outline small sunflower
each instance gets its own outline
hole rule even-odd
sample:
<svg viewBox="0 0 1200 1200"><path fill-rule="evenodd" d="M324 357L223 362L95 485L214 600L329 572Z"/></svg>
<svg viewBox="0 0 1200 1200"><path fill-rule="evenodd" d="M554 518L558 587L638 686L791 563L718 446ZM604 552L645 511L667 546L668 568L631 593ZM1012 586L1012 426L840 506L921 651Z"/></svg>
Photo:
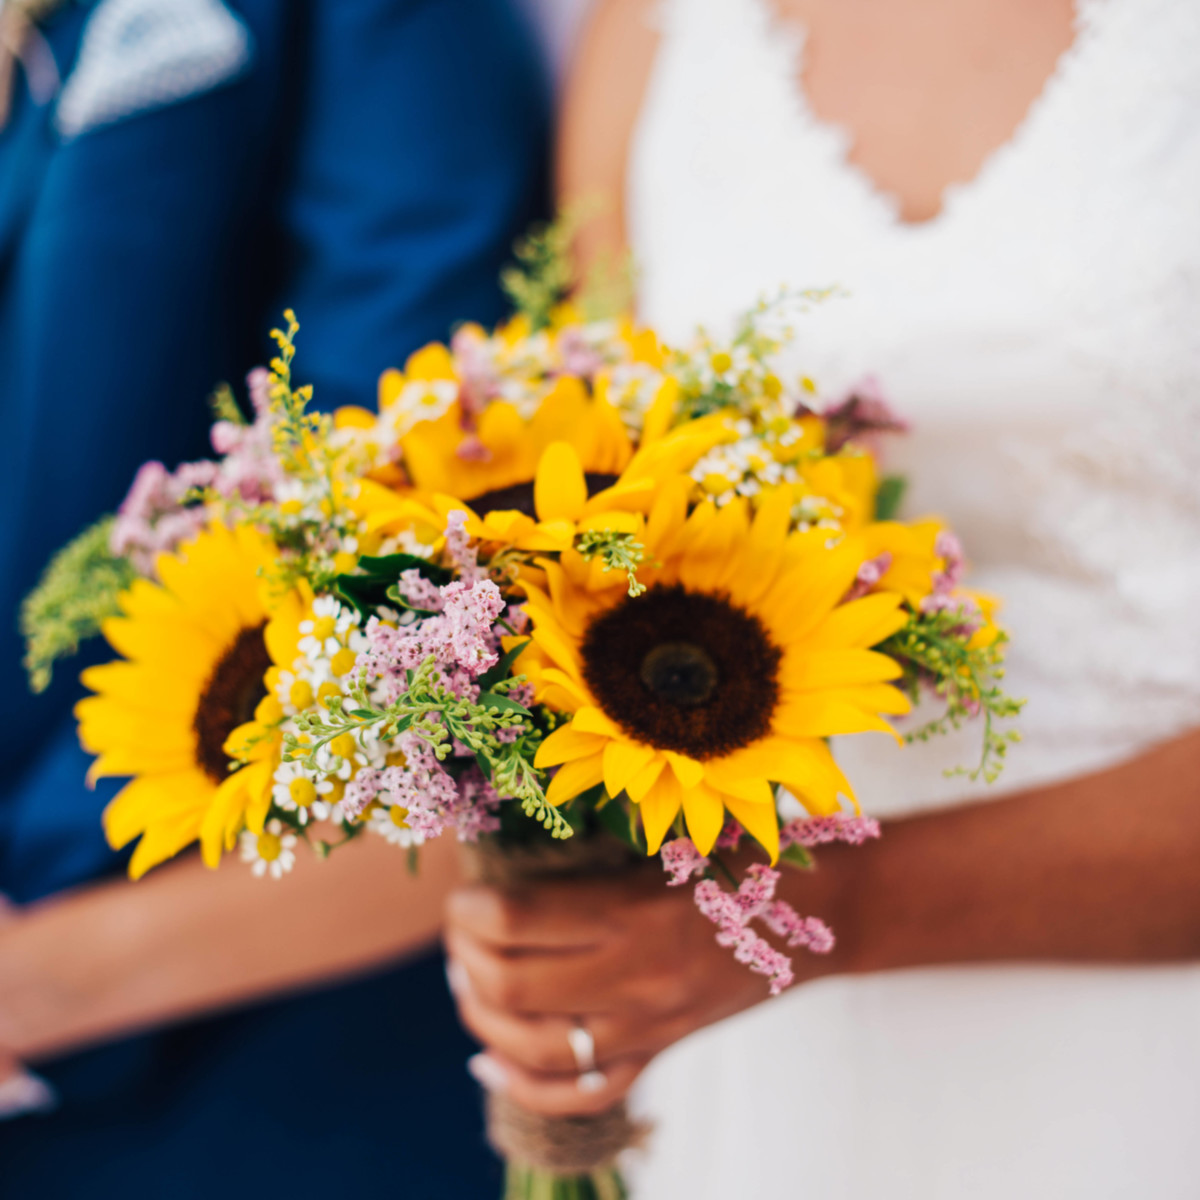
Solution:
<svg viewBox="0 0 1200 1200"><path fill-rule="evenodd" d="M124 615L106 622L103 634L123 659L86 670L81 679L96 694L80 701L76 709L83 746L97 756L90 777L134 776L104 812L108 841L117 849L141 837L129 866L134 879L199 838L206 863L216 867L223 849L232 850L243 824L261 834L271 800L272 775L279 757L278 702L268 696L264 679L273 662L293 662L306 602L297 591L268 608L260 572L275 556L273 544L249 527L212 526L174 555L163 555L157 563L161 584L140 580L121 598Z"/></svg>
<svg viewBox="0 0 1200 1200"><path fill-rule="evenodd" d="M689 480L676 479L662 489L644 524L647 566L638 576L649 590L631 598L620 580L598 572L575 552L562 553L559 563L543 562L547 587L528 586L533 640L517 666L533 680L539 700L571 715L541 746L536 765L558 768L547 795L557 805L601 783L613 798L624 792L639 806L649 851L654 853L681 812L699 852L710 851L729 812L772 854L778 854L778 822L772 784L787 786L815 815L838 811L840 794L854 799L823 738L871 730L892 732L883 715L905 713L910 703L890 682L901 675L899 665L871 648L906 623L901 594L884 592L847 602L845 598L869 552L862 538L852 534L831 547L825 530L790 532L790 498L783 488L765 497L755 514L741 497L719 508L707 500L688 513Z"/></svg>
<svg viewBox="0 0 1200 1200"><path fill-rule="evenodd" d="M371 480L364 480L354 504L369 539L409 530L432 545L440 540L449 513L456 510L467 512L466 533L495 549L509 547L531 552L555 552L570 549L578 533L605 530L639 536L647 513L665 480L673 477L706 450L720 434L716 426L699 422L680 428L638 451L619 475L590 473L571 442L554 442L543 448L535 460L534 474L523 484L480 494L472 500L440 493L429 496L393 490Z"/></svg>

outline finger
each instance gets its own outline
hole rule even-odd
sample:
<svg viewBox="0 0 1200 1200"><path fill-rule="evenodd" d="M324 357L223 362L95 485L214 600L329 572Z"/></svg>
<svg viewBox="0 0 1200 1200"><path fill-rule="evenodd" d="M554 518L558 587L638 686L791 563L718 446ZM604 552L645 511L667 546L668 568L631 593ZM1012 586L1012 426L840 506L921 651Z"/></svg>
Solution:
<svg viewBox="0 0 1200 1200"><path fill-rule="evenodd" d="M649 1061L647 1057L626 1058L610 1064L605 1070L590 1074L592 1086L581 1087L581 1077L577 1075L543 1074L531 1072L493 1052L476 1055L467 1066L480 1084L490 1091L502 1093L528 1111L546 1116L573 1116L594 1115L605 1111L623 1099Z"/></svg>
<svg viewBox="0 0 1200 1200"><path fill-rule="evenodd" d="M506 953L456 929L449 929L445 936L447 951L466 975L471 988L493 1007L512 1013L534 1015L579 1015L603 1012L616 1007L614 996L620 977L605 956L593 950L519 953Z"/></svg>
<svg viewBox="0 0 1200 1200"><path fill-rule="evenodd" d="M460 1015L465 1025L485 1046L530 1071L553 1074L569 1074L588 1069L588 1065L577 1060L571 1044L571 1036L578 1027L578 1020L562 1016L524 1016L493 1008L475 993L468 991L458 998ZM641 1052L648 1052L655 1040L654 1033L628 1018L595 1013L582 1023L593 1040L595 1065L603 1068L614 1061Z"/></svg>
<svg viewBox="0 0 1200 1200"><path fill-rule="evenodd" d="M581 895L569 892L567 902L556 904L561 888L555 889L553 897L539 888L509 890L479 885L458 888L447 898L447 923L491 944L508 949L537 948L584 948L600 944L606 937L606 923L600 915L603 911L583 905Z"/></svg>

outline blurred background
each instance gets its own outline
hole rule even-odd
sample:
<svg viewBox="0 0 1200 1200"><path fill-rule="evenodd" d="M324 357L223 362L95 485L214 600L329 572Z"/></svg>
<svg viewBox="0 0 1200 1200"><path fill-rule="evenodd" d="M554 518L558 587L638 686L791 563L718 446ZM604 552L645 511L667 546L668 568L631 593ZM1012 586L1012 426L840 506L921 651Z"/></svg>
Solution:
<svg viewBox="0 0 1200 1200"><path fill-rule="evenodd" d="M211 391L227 380L245 404L245 374L269 354L268 332L290 305L302 321L297 370L322 407L373 403L379 373L464 319L493 323L505 312L496 278L516 236L548 211L552 97L587 4L577 0L0 0L0 505L0 713L8 752L0 792L0 1196L196 1195L374 1193L403 1180L400 1195L478 1196L497 1191L497 1167L482 1143L478 1093L462 1066L473 1048L456 1023L436 946L442 896L453 881L453 858L432 856L421 879L409 879L392 855L348 855L329 871L298 869L292 889L267 888L235 868L211 875L187 855L133 887L122 879L125 858L106 847L99 818L114 786L89 787L71 716L79 667L103 655L99 645L62 667L46 693L31 696L22 669L18 606L55 550L121 501L142 461L175 464L206 455Z"/></svg>

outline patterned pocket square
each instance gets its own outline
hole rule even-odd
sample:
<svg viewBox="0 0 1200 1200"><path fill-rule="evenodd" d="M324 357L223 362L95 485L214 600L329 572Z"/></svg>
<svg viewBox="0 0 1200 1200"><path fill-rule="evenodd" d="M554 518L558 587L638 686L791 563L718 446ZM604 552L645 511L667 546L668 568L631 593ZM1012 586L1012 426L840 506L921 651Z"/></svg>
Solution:
<svg viewBox="0 0 1200 1200"><path fill-rule="evenodd" d="M64 141L129 116L176 102L213 88L237 76L251 60L251 38L246 26L219 0L101 0L84 29L77 66L66 81L56 111L56 126Z"/></svg>

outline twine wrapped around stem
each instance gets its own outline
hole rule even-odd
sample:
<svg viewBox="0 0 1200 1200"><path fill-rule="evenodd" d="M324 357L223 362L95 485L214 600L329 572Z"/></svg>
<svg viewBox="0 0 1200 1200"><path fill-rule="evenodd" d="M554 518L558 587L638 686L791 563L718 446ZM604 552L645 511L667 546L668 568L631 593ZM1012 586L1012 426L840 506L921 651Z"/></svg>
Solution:
<svg viewBox="0 0 1200 1200"><path fill-rule="evenodd" d="M487 1102L487 1131L490 1144L508 1163L557 1176L585 1176L614 1169L615 1161L623 1151L641 1144L648 1131L645 1125L632 1119L623 1101L600 1114L569 1117L548 1117L529 1112L502 1095L491 1094ZM604 835L578 836L555 844L509 847L489 840L463 849L466 877L498 887L511 887L527 881L618 874L645 869L645 858L615 839Z"/></svg>

